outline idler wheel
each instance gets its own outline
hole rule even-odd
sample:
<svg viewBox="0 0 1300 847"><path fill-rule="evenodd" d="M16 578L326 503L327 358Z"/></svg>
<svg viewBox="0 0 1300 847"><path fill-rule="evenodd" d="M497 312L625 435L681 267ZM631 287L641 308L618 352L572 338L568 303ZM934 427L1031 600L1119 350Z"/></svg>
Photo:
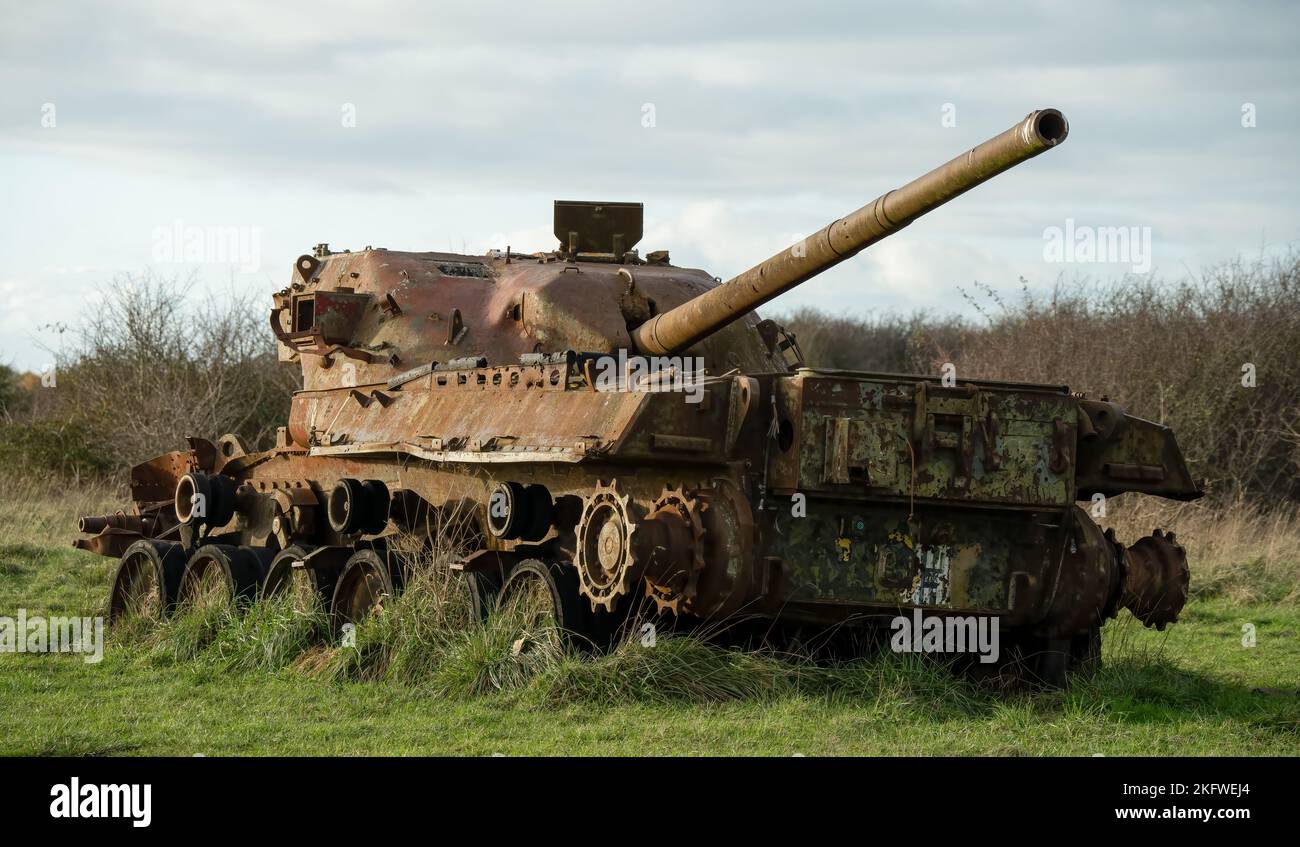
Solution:
<svg viewBox="0 0 1300 847"><path fill-rule="evenodd" d="M1156 529L1151 536L1144 537L1127 548L1124 555L1125 572L1120 605L1130 610L1144 625L1163 631L1167 625L1176 621L1188 598L1190 575L1184 549L1176 543L1176 535Z"/></svg>
<svg viewBox="0 0 1300 847"><path fill-rule="evenodd" d="M141 539L131 544L121 557L110 596L109 613L110 624L129 616L158 620L173 608L177 600L186 563L183 549L179 544L149 539Z"/></svg>

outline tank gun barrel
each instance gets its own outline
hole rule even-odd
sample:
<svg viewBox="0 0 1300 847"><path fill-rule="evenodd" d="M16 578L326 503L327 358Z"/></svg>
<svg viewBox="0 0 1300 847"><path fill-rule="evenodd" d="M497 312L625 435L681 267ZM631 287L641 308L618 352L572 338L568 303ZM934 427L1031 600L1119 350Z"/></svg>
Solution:
<svg viewBox="0 0 1300 847"><path fill-rule="evenodd" d="M1065 141L1069 125L1060 110L1043 108L1028 115L1025 119L960 156L897 189L891 191L735 277L677 307L651 318L633 331L634 344L643 353L657 355L674 353L685 349L771 299L852 256L932 210L1002 172Z"/></svg>

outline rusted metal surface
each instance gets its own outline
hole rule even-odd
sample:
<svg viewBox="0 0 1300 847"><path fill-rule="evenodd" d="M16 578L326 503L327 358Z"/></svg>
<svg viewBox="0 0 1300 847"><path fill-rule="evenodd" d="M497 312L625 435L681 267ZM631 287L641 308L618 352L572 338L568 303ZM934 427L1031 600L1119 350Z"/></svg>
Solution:
<svg viewBox="0 0 1300 847"><path fill-rule="evenodd" d="M1161 630L1176 620L1188 597L1190 575L1184 549L1177 544L1175 535L1158 529L1150 536L1144 537L1124 551L1126 566L1126 579L1123 587L1122 602L1143 623Z"/></svg>
<svg viewBox="0 0 1300 847"><path fill-rule="evenodd" d="M1002 614L1010 611L1009 574L1023 571L1042 581L1048 564L1040 550L1058 540L1042 533L1043 515L1027 513L994 514L927 507L910 512L904 505L867 508L853 504L828 504L814 508L809 518L781 521L771 551L784 560L788 595L792 602L892 608L922 608ZM1041 547L1018 544L1021 539L1043 534Z"/></svg>
<svg viewBox="0 0 1300 847"><path fill-rule="evenodd" d="M967 154L824 228L798 251L786 251L721 286L707 272L673 267L666 251L636 252L642 229L639 204L561 203L555 209L556 251L454 254L318 248L296 260L289 286L275 295L270 320L283 359L299 363L305 379L273 449L251 453L233 437L191 439L189 447L140 464L131 475L132 510L82 520L79 546L106 555L130 554L114 609L151 595L160 610L178 602L178 556L223 576L228 594L247 596L251 569L275 563L276 591L297 569L311 568L317 594L336 586L335 618L349 619L402 587L402 572L384 563L389 540L410 533L468 546L459 567L482 602L523 562L550 562L596 618L620 615L643 596L661 611L703 619L753 613L812 623L872 618L908 609L989 614L1044 639L1087 635L1122 607L1153 627L1173 621L1186 598L1186 560L1171 537L1159 532L1129 548L1101 531L1075 500L1132 491L1183 499L1199 495L1171 433L1106 401L1085 399L1060 386L807 369L790 334L751 308L824 270L969 188L1065 139L1061 114L1044 109ZM685 351L633 378L627 356ZM604 379L617 355L618 380Z"/></svg>
<svg viewBox="0 0 1300 847"><path fill-rule="evenodd" d="M787 425L792 438L772 458L770 484L774 492L866 492L879 499L959 502L1063 508L1075 499L1072 469L1073 423L1057 425L1062 419L1074 420L1076 401L1063 390L1052 393L971 382L948 389L924 379L823 373L805 370L784 381L776 403L779 427ZM1058 427L1067 433L1064 464L1053 464Z"/></svg>
<svg viewBox="0 0 1300 847"><path fill-rule="evenodd" d="M1081 498L1089 498L1096 494L1111 495L1132 491L1179 500L1193 500L1202 496L1202 492L1191 476L1172 431L1163 425L1128 415L1110 403L1083 401L1078 416L1082 428L1079 448L1079 486Z"/></svg>
<svg viewBox="0 0 1300 847"><path fill-rule="evenodd" d="M716 283L706 272L661 265L622 266L599 262L565 263L557 254L505 257L400 252L376 248L352 253L325 253L307 280L296 275L293 285L276 295L273 322L282 341L281 358L302 363L305 387L315 390L377 386L413 368L463 357L482 357L494 365L518 365L520 355L568 350L610 354L632 347L628 321L643 316L652 302L656 310L669 309L709 290ZM755 317L701 345L698 352L719 373L732 368L761 373L782 368L754 331ZM319 327L294 328L294 305L341 286L366 299L349 338L325 337ZM631 295L622 270L635 280ZM448 332L458 314L460 330Z"/></svg>

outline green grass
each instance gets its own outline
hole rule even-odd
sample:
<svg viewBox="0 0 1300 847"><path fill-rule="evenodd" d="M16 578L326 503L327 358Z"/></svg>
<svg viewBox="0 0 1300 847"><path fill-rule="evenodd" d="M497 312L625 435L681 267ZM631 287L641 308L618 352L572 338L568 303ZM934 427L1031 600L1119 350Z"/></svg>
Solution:
<svg viewBox="0 0 1300 847"><path fill-rule="evenodd" d="M99 665L68 655L0 655L0 753L25 755L454 754L688 754L786 755L909 754L1077 755L1296 754L1300 741L1300 608L1287 604L1234 605L1222 598L1193 602L1181 622L1162 635L1143 629L1126 614L1106 630L1106 668L1064 692L1006 693L954 678L930 663L885 654L830 669L771 655L722 650L688 639L666 638L649 650L630 643L601 660L569 657L511 670L507 637L491 631L429 647L435 630L412 632L414 617L395 614L360 636L361 651L309 647L320 640L319 622L276 606L260 606L251 615L186 616L158 631L113 636ZM102 604L112 562L79 551L18 543L0 545L0 614L83 614ZM1242 646L1244 623L1256 626L1256 647ZM365 658L366 644L388 650L379 662ZM421 646L445 651L420 664Z"/></svg>

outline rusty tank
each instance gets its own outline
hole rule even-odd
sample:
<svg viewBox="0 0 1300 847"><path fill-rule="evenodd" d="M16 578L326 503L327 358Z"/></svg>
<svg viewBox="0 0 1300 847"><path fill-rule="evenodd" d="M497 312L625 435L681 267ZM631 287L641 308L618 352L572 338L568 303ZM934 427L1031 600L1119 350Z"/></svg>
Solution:
<svg viewBox="0 0 1300 847"><path fill-rule="evenodd" d="M189 447L137 465L130 476L130 509L81 519L77 546L120 559L110 612L164 614L209 589L238 601L305 583L339 622L356 621L401 590L406 576L393 539L422 533L434 544L459 515L458 542L468 548L453 564L481 610L519 590L540 588L561 631L590 638L636 606L679 620L763 619L820 627L910 614L988 616L1027 650L1044 678L1097 658L1100 626L1122 608L1160 630L1176 619L1187 598L1188 566L1173 534L1158 530L1128 546L1098 527L1084 504L1129 491L1186 501L1200 495L1170 429L1061 386L819 369L804 365L795 336L753 311L979 184L1066 141L1069 125L1059 110L1043 109L940 167L874 200L728 281L673 265L666 249L641 255L642 207L639 203L557 201L553 210L557 248L542 252L492 251L484 255L317 247L296 261L289 286L276 294L268 319L283 360L300 364L304 383L272 448L252 453L234 436L189 439Z"/></svg>

